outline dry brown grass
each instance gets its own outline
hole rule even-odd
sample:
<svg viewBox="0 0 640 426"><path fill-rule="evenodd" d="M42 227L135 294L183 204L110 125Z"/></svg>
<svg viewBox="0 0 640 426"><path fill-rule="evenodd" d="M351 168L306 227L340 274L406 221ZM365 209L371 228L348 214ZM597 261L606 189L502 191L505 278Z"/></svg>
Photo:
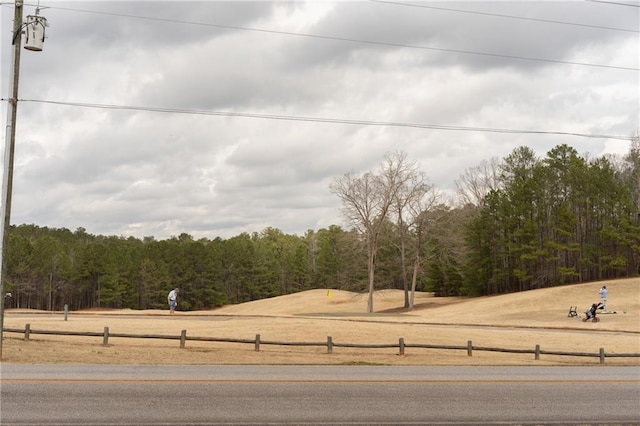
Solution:
<svg viewBox="0 0 640 426"><path fill-rule="evenodd" d="M602 346L607 353L640 353L640 279L636 278L543 289L507 295L469 299L459 298L435 298L429 293L417 293L414 311L403 311L404 294L400 291L378 291L374 298L374 313L366 314L367 296L331 289L332 297L327 297L327 290L315 290L231 306L204 312L178 312L172 317L165 311L134 311L128 310L71 312L66 322L62 313L7 310L5 317L5 328L23 328L28 322L33 330L62 330L101 332L107 326L112 333L179 335L185 329L188 336L252 339L259 333L263 341L325 342L330 335L335 343L397 343L401 336L407 344L416 343L464 346L469 339L477 346L519 349L533 349L537 343L544 350L597 353ZM263 344L257 353L252 344L187 341L186 348L180 349L178 340L110 338L108 346L102 346L102 337L61 336L33 334L28 342L20 334L6 333L3 348L3 361L13 363L173 364L349 364L428 365L555 365L599 364L598 358L545 356L535 362L533 354L509 354L476 350L470 358L464 350L407 348L405 355L399 357L397 348L380 349L334 348L333 354L327 354L325 347L277 346ZM599 301L598 290L604 283L609 289L609 309L617 313L602 315L599 323L584 322L567 316L570 305L577 305L580 314L592 303ZM640 365L639 358L607 358L606 365Z"/></svg>

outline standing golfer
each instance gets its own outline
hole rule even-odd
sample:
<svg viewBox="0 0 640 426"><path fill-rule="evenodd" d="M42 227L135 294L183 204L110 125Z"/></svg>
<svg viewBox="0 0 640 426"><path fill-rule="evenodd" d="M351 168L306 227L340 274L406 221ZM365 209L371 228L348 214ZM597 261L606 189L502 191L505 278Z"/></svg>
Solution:
<svg viewBox="0 0 640 426"><path fill-rule="evenodd" d="M599 293L601 300L602 309L606 312L607 310L607 299L608 291L605 285L600 289Z"/></svg>
<svg viewBox="0 0 640 426"><path fill-rule="evenodd" d="M174 314L177 304L178 288L174 288L176 289L171 290L168 295L167 298L170 310L170 314Z"/></svg>

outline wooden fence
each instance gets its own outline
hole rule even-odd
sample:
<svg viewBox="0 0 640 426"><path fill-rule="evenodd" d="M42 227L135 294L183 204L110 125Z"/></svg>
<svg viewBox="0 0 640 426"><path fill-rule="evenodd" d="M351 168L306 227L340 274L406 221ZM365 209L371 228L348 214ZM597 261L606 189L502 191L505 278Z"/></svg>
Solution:
<svg viewBox="0 0 640 426"><path fill-rule="evenodd" d="M256 334L255 339L243 339L187 336L187 330L182 330L180 335L137 334L121 333L110 333L109 328L105 326L103 332L85 332L42 330L32 330L30 324L26 324L24 329L5 328L3 332L24 334L24 339L29 340L31 334L103 337L103 346L107 346L110 338L160 339L167 340L179 340L181 348L186 348L186 340L205 342L219 342L251 344L257 352L262 345L317 347L326 347L328 355L332 353L334 347L375 349L384 348L398 348L398 355L404 355L407 348L437 349L448 350L465 350L468 356L472 356L474 351L481 351L526 354L534 354L535 360L539 360L541 355L549 355L579 357L598 357L601 364L605 364L605 358L640 358L640 353L606 353L603 347L596 353L580 352L553 351L540 349L540 344L536 344L534 349L515 349L478 346L474 346L470 339L466 345L440 345L417 343L407 343L403 338L399 338L398 343L382 344L342 343L334 342L330 335L325 342L287 342L262 340L260 334Z"/></svg>

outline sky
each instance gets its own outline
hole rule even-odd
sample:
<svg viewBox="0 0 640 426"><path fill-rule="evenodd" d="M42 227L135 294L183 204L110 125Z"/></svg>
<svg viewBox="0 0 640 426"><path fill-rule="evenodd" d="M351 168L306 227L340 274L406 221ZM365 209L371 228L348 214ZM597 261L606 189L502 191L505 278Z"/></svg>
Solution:
<svg viewBox="0 0 640 426"><path fill-rule="evenodd" d="M48 19L42 53L21 49L21 57L11 213L11 223L84 230L96 235L165 239L186 233L197 239L231 238L245 232L260 232L269 226L299 236L334 225L345 226L338 197L330 192L331 181L347 173L375 171L388 153L403 151L442 193L453 195L456 181L465 171L493 158L502 159L518 147L528 146L541 158L556 145L567 144L584 156L624 155L630 148L629 138L640 130L640 9L638 0L600 1L416 1L107 1L40 1L39 15ZM14 1L1 1L2 118L7 116ZM36 14L37 2L26 1L23 17ZM485 131L479 129L511 129L516 133Z"/></svg>

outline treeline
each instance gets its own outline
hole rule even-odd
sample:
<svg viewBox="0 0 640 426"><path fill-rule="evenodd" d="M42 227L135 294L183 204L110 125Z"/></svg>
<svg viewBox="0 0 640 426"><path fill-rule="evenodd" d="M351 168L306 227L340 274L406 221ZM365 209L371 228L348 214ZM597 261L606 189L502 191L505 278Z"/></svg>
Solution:
<svg viewBox="0 0 640 426"><path fill-rule="evenodd" d="M478 295L520 291L569 283L630 276L640 273L640 145L635 141L625 158L585 158L564 144L553 149L543 158L537 158L529 148L518 148L501 161L493 160L465 172L458 182L458 203L441 201L435 189L420 194L432 201L412 204L422 209L412 212L413 221L385 219L378 235L375 256L375 288L407 288L407 282L413 280L417 291L434 291L438 295ZM228 239L194 239L188 234L160 241L150 237L143 238L91 235L83 227L73 231L29 225L13 226L8 234L6 291L12 293L10 307L61 310L66 303L72 310L95 308L165 309L167 292L176 287L180 289L179 310L201 310L317 288L334 288L361 292L369 287L367 237L357 227L347 230L335 225L297 237L270 227L256 234L244 233ZM411 203L397 204L399 212Z"/></svg>
<svg viewBox="0 0 640 426"><path fill-rule="evenodd" d="M573 148L563 145L553 148L544 159L538 159L530 149L524 147L515 150L500 163L496 185L483 197L479 214L470 222L467 235L469 254L466 278L469 292L477 294L513 292L562 284L630 276L640 274L640 147L636 141L624 159L616 164L611 158L584 159Z"/></svg>
<svg viewBox="0 0 640 426"><path fill-rule="evenodd" d="M13 226L9 235L7 292L12 292L11 307L60 310L66 304L73 310L99 307L145 309L165 309L168 291L176 287L180 289L179 310L199 310L324 287L360 290L358 284L366 274L358 252L358 237L335 226L315 232L310 231L304 236L287 235L276 229L268 228L259 233L245 233L229 239L197 240L186 234L162 241L149 237L143 239L90 235L82 227L73 232L67 229L55 229L33 225Z"/></svg>

